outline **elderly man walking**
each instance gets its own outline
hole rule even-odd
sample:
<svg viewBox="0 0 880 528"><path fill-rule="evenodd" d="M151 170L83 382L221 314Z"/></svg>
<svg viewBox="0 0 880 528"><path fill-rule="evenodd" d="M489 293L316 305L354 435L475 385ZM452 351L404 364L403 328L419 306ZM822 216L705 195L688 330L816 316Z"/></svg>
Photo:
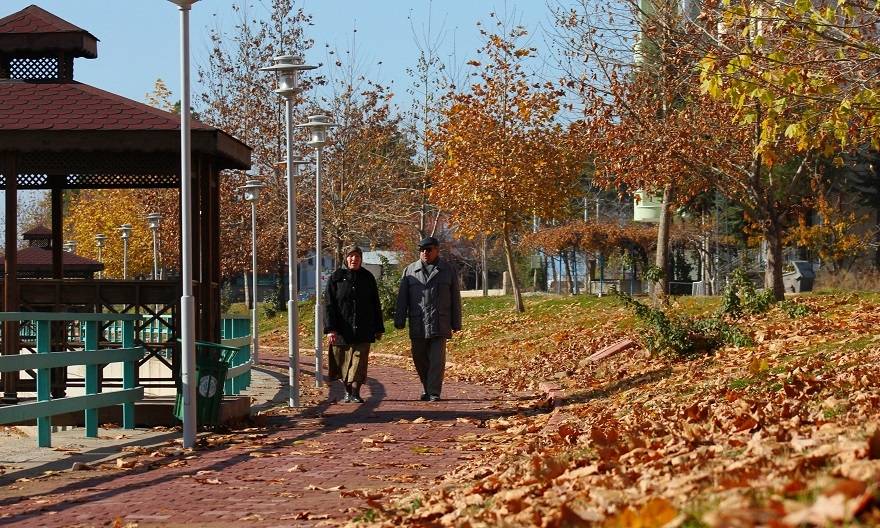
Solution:
<svg viewBox="0 0 880 528"><path fill-rule="evenodd" d="M453 264L439 257L439 241L433 237L426 237L419 242L420 259L406 267L403 273L397 298L394 319L395 328L403 329L408 319L412 358L424 389L421 401L440 401L446 358L446 340L451 338L453 332L461 330L461 300L457 270Z"/></svg>

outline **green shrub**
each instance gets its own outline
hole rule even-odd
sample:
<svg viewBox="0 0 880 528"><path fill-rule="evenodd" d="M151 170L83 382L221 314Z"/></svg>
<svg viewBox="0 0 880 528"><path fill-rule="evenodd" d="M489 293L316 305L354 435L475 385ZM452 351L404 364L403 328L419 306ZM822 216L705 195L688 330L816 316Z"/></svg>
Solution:
<svg viewBox="0 0 880 528"><path fill-rule="evenodd" d="M664 275L663 270L659 267L655 265L651 265L646 268L643 273L643 278L650 283L656 283L660 282Z"/></svg>
<svg viewBox="0 0 880 528"><path fill-rule="evenodd" d="M265 315L269 318L275 317L278 313L286 311L286 302L280 288L276 288L269 293L263 301L263 308Z"/></svg>
<svg viewBox="0 0 880 528"><path fill-rule="evenodd" d="M234 302L234 298L232 285L230 281L224 281L221 287L220 294L220 301L221 313L227 313Z"/></svg>
<svg viewBox="0 0 880 528"><path fill-rule="evenodd" d="M730 316L735 318L740 317L743 313L754 314L765 313L774 303L773 292L769 289L757 290L742 268L737 268L731 274L722 296L721 314Z"/></svg>
<svg viewBox="0 0 880 528"><path fill-rule="evenodd" d="M637 319L644 325L645 347L652 352L682 357L687 357L702 353L709 353L723 345L745 346L751 344L751 339L737 327L726 322L718 316L706 318L694 317L667 312L661 309L648 306L628 296L622 295L623 303L633 310Z"/></svg>
<svg viewBox="0 0 880 528"><path fill-rule="evenodd" d="M789 300L783 300L777 304L790 318L795 319L806 316L813 312L809 306Z"/></svg>
<svg viewBox="0 0 880 528"><path fill-rule="evenodd" d="M377 277L377 283L380 302L384 318L388 319L392 317L394 312L401 275L401 272L396 265L391 265L388 259L384 255L379 255L382 271L381 277Z"/></svg>

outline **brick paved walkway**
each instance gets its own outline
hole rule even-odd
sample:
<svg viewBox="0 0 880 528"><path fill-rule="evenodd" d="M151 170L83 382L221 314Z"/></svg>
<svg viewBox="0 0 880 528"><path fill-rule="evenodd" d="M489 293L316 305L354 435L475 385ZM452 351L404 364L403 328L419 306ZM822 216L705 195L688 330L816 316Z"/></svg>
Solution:
<svg viewBox="0 0 880 528"><path fill-rule="evenodd" d="M303 411L294 413L282 406L267 410L265 425L224 435L208 435L209 439L225 441L219 446L170 457L152 457L143 453L134 469L105 468L79 471L0 488L0 525L7 526L122 526L128 523L138 526L334 526L351 519L368 507L367 500L415 487L428 488L444 473L475 454L459 450L455 437L480 431L479 422L503 412L492 393L485 388L446 381L443 402L419 402L420 386L415 373L392 367L371 365L362 405L335 403L342 391L336 382L327 397L326 390L308 389ZM281 384L285 382L285 359L266 350L262 364L276 371ZM312 387L311 358L303 357L303 387ZM279 398L286 402L286 394L279 383Z"/></svg>

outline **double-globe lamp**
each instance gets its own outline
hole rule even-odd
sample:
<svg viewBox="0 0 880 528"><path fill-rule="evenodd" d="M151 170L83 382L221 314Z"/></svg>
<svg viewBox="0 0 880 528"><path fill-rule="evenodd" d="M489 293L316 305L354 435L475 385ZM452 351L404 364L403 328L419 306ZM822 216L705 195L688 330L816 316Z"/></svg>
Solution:
<svg viewBox="0 0 880 528"><path fill-rule="evenodd" d="M288 290L287 312L288 316L288 365L289 387L289 406L297 408L300 404L299 371L298 315L296 303L298 298L297 291L297 255L296 232L297 228L295 191L293 167L294 163L292 151L293 101L297 91L300 72L316 68L316 66L306 65L301 57L293 55L281 55L273 58L274 64L260 69L263 71L277 72L278 84L274 92L285 100L285 135L286 141L285 168L288 208L287 206Z"/></svg>
<svg viewBox="0 0 880 528"><path fill-rule="evenodd" d="M97 233L94 237L97 250L97 258L99 263L103 264L103 248L105 247L106 241L108 237L102 233ZM104 274L103 269L99 273L99 278L103 278Z"/></svg>
<svg viewBox="0 0 880 528"><path fill-rule="evenodd" d="M118 229L123 242L123 279L128 279L128 259L129 241L132 231L132 224L122 224Z"/></svg>
<svg viewBox="0 0 880 528"><path fill-rule="evenodd" d="M160 222L162 217L161 213L155 212L146 215L147 222L152 234L153 264L153 280L159 280L159 262L158 239L158 230L160 226Z"/></svg>
<svg viewBox="0 0 880 528"><path fill-rule="evenodd" d="M322 208L321 173L322 149L326 145L328 132L331 127L337 126L328 115L309 115L308 122L296 126L308 129L310 133L308 145L314 148L316 152L315 185L315 315L315 338L314 342L315 358L315 387L321 387L323 381L321 368L322 364L323 312L323 301L321 293L322 271L322 243L321 212Z"/></svg>

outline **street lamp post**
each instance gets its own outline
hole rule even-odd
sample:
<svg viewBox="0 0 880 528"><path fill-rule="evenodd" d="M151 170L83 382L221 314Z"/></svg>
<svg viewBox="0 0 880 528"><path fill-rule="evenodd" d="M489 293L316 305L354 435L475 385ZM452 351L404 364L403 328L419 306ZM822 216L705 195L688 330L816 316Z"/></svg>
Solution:
<svg viewBox="0 0 880 528"><path fill-rule="evenodd" d="M326 143L328 130L332 127L337 126L328 115L314 115L309 117L309 122L297 126L307 128L310 132L310 139L307 144L315 148L316 158L315 187L316 191L315 216L315 314L315 387L322 387L322 347L323 325L322 319L323 311L323 302L321 294L321 269L322 253L321 230L321 171L322 149Z"/></svg>
<svg viewBox="0 0 880 528"><path fill-rule="evenodd" d="M159 263L158 240L158 231L162 215L159 213L156 212L147 214L146 218L152 234L153 260L153 280L159 280Z"/></svg>
<svg viewBox="0 0 880 528"><path fill-rule="evenodd" d="M107 240L107 236L102 233L97 233L94 238L97 249L97 256L99 263L103 264L103 249ZM103 270L99 272L99 278L103 278L104 274Z"/></svg>
<svg viewBox="0 0 880 528"><path fill-rule="evenodd" d="M251 315L251 338L252 360L255 365L259 362L258 321L257 309L258 307L258 282L257 249L256 234L257 230L256 215L256 204L259 199L260 191L265 185L260 181L255 179L247 180L245 185L239 188L243 191L244 200L251 204L251 215L252 231L251 235L252 249L252 281L253 287Z"/></svg>
<svg viewBox="0 0 880 528"><path fill-rule="evenodd" d="M122 224L118 229L123 242L123 278L124 280L128 278L128 258L129 240L131 236L132 225L128 224Z"/></svg>
<svg viewBox="0 0 880 528"><path fill-rule="evenodd" d="M191 448L195 445L196 431L196 386L197 382L195 368L195 309L192 288L192 275L191 183L190 116L191 112L190 91L190 67L189 14L191 7L197 0L168 0L178 6L180 14L181 48L181 157L180 186L181 214L181 281L182 285L181 304L181 380L183 431L183 448Z"/></svg>
<svg viewBox="0 0 880 528"><path fill-rule="evenodd" d="M297 293L297 243L297 229L295 184L292 166L294 162L292 153L293 99L297 89L299 72L316 68L304 63L301 57L290 55L283 55L274 58L274 65L262 68L263 71L278 71L278 86L274 91L285 99L285 126L286 150L285 154L286 166L287 202L288 289L289 291L287 304L288 320L288 348L289 406L296 407L300 406L299 371L299 359Z"/></svg>
<svg viewBox="0 0 880 528"><path fill-rule="evenodd" d="M63 244L63 248L65 252L74 253L76 252L76 249L77 245L75 240L69 240Z"/></svg>

